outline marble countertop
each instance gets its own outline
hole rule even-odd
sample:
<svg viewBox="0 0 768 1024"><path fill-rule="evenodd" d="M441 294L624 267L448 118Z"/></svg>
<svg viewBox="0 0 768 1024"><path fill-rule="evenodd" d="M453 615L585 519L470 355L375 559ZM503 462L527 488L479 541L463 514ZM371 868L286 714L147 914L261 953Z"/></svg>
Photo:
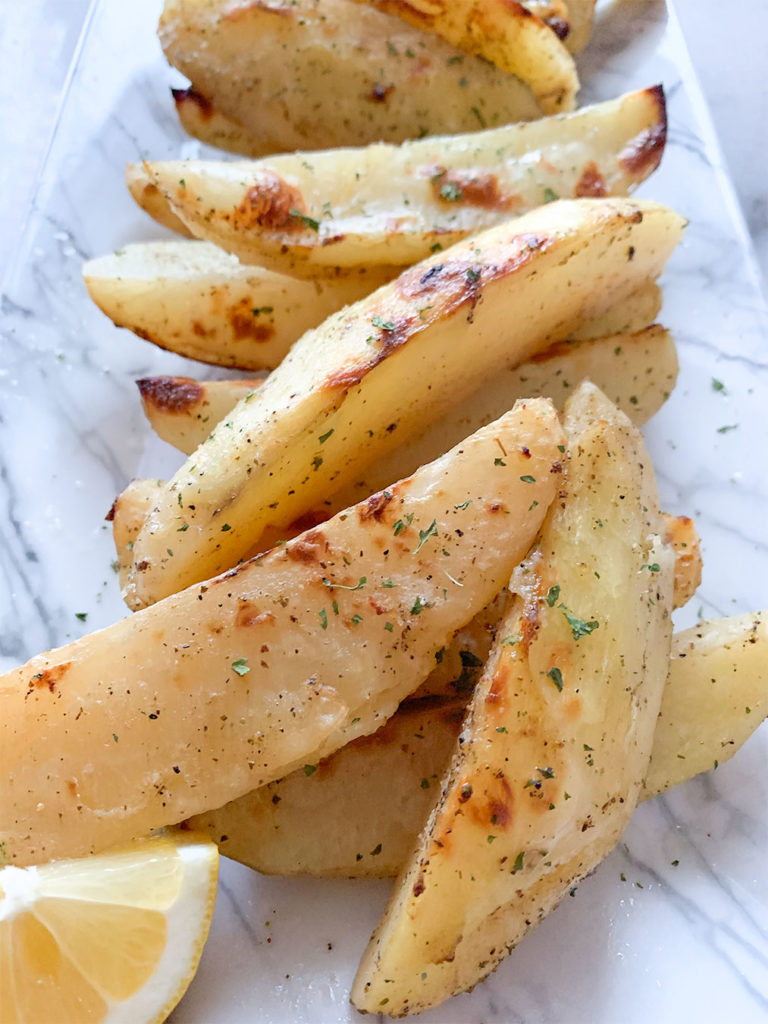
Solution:
<svg viewBox="0 0 768 1024"><path fill-rule="evenodd" d="M735 0L728 5L729 17L724 19L721 0L674 0L694 65L738 196L762 273L764 292L768 290L768 188L766 177L768 161L765 127L768 122L768 76L765 65L765 41L768 36L768 0ZM4 4L0 29L0 138L8 140L0 167L0 275L14 248L40 163L44 156L66 78L81 31L91 5L91 0L28 0L22 5Z"/></svg>

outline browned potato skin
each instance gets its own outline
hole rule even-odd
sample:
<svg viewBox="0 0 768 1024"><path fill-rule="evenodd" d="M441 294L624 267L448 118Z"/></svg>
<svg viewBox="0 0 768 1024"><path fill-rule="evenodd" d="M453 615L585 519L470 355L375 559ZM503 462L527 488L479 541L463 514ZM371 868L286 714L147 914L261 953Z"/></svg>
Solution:
<svg viewBox="0 0 768 1024"><path fill-rule="evenodd" d="M464 131L538 117L541 111L529 89L515 77L372 8L361 8L347 0L323 0L321 7L310 0L258 3L223 0L166 0L158 31L167 59L190 79L195 91L207 99L214 111L240 127L250 138L250 155L366 144L377 141L399 142L409 138Z"/></svg>
<svg viewBox="0 0 768 1024"><path fill-rule="evenodd" d="M483 57L502 69L515 75L528 84L544 112L548 114L572 109L578 85L578 77L571 57L554 31L525 5L514 0L449 0L441 3L434 0L357 0L374 5L379 10L396 15L414 27L433 34L466 52Z"/></svg>
<svg viewBox="0 0 768 1024"><path fill-rule="evenodd" d="M181 126L190 135L210 145L232 153L254 158L263 154L263 144L259 144L242 126L217 110L212 103L193 87L185 89L172 89L172 94Z"/></svg>
<svg viewBox="0 0 768 1024"><path fill-rule="evenodd" d="M451 759L464 717L466 697L431 698L406 701L376 734L360 738L319 763L314 774L299 771L189 822L189 827L201 829L219 844L221 853L266 874L304 874L328 877L389 877L398 874L439 795L439 783ZM648 799L730 759L768 715L768 623L764 612L704 623L675 635L648 774L639 799Z"/></svg>

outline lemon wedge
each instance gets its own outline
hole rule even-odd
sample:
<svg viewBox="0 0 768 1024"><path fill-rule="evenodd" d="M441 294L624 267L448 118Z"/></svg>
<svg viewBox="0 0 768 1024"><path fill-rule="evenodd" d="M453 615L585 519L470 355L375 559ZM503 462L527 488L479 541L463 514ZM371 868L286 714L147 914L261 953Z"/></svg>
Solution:
<svg viewBox="0 0 768 1024"><path fill-rule="evenodd" d="M214 843L193 833L181 832L149 838L99 855L24 868L7 866L0 871L0 1021L4 1024L102 1024L143 1024L164 1020L185 992L197 968L214 909L219 854Z"/></svg>

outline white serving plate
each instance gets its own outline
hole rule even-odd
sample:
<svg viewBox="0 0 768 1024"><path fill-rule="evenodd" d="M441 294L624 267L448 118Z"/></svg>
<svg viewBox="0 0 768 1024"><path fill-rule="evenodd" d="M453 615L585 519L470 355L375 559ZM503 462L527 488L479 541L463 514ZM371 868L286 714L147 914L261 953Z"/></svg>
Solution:
<svg viewBox="0 0 768 1024"><path fill-rule="evenodd" d="M114 328L89 302L79 274L82 260L163 233L135 207L122 185L123 164L142 157L171 158L212 154L180 131L167 89L180 80L166 65L154 36L159 0L101 1L91 11L19 250L3 284L0 377L3 596L0 600L0 669L8 669L37 652L114 621L125 613L111 565L114 553L104 514L130 477L168 474L178 462L175 452L153 439L139 409L134 379L157 373L201 374L201 368ZM768 1019L768 727L764 726L731 763L639 808L619 847L474 993L455 999L420 1018L426 1022L599 1024L733 1021L748 1024ZM676 335L682 360L679 388L646 430L666 509L695 515L703 538L706 573L698 595L676 618L679 625L768 606L766 403L768 395L768 323L750 245L676 22L660 0L626 0L600 18L593 43L580 60L584 103L662 81L669 99L670 135L663 167L639 193L670 204L690 218L690 227L666 274L663 321ZM224 860L214 924L198 975L171 1019L178 1024L333 1024L361 1019L348 1005L348 993L360 953L387 899L389 884L265 878Z"/></svg>

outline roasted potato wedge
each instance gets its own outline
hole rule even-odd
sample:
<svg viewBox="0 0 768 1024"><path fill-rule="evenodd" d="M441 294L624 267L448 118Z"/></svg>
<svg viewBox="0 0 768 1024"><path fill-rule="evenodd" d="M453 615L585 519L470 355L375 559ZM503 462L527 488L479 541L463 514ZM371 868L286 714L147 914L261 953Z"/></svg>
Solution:
<svg viewBox="0 0 768 1024"><path fill-rule="evenodd" d="M674 554L664 543L652 468L638 431L591 385L582 385L566 410L569 458L559 501L552 508L536 550L514 574L509 588L516 595L475 692L440 798L395 889L392 900L365 953L352 989L351 1002L359 1009L396 1016L418 1012L472 986L489 974L530 928L614 847L635 807L646 772L669 661Z"/></svg>
<svg viewBox="0 0 768 1024"><path fill-rule="evenodd" d="M159 224L185 237L193 237L191 232L184 222L180 220L170 207L164 194L154 185L142 164L127 163L125 173L125 182L131 196L142 209Z"/></svg>
<svg viewBox="0 0 768 1024"><path fill-rule="evenodd" d="M573 58L554 32L526 6L513 0L453 0L447 3L436 0L359 0L387 13L394 14L416 28L435 35L465 52L485 59L528 84L543 112L549 114L573 109L579 84Z"/></svg>
<svg viewBox="0 0 768 1024"><path fill-rule="evenodd" d="M538 117L542 112L528 87L516 77L373 8L356 5L350 0L270 0L269 4L227 0L166 0L157 33L169 62L189 78L197 94L205 98L210 110L239 126L250 139L247 152L260 154L366 144L377 141L396 142L429 135L463 132Z"/></svg>
<svg viewBox="0 0 768 1024"><path fill-rule="evenodd" d="M389 479L399 478L439 454L446 445L498 417L520 397L549 396L560 409L581 379L589 379L599 387L639 426L661 407L674 386L678 367L675 346L669 332L656 324L635 334L614 336L573 343L557 343L531 361L503 372L436 423L390 456L403 470L393 472L385 466L379 471L375 464L362 480L354 482L355 491L373 493ZM144 411L157 435L188 455L207 439L214 425L228 415L239 401L261 385L264 379L201 381L189 378L165 376L138 380Z"/></svg>
<svg viewBox="0 0 768 1024"><path fill-rule="evenodd" d="M9 861L20 864L85 854L211 808L327 754L357 736L374 731L431 670L437 650L496 595L533 540L560 482L558 446L566 439L552 405L542 399L522 404L419 473L266 555L88 637L38 657L0 678L0 747L6 780L0 834ZM539 477L533 485L524 479L531 471ZM503 466L497 456L502 447L508 453Z"/></svg>
<svg viewBox="0 0 768 1024"><path fill-rule="evenodd" d="M297 338L336 311L366 295L393 277L394 271L374 270L304 281L255 266L243 266L235 258L214 245L196 240L129 244L116 253L86 262L82 271L90 297L117 326L126 328L160 347L203 362L249 370L269 369L277 366Z"/></svg>
<svg viewBox="0 0 768 1024"><path fill-rule="evenodd" d="M153 184L166 196L170 207L197 237L216 243L245 262L263 265L280 272L311 276L337 268L409 265L475 232L558 198L625 195L657 168L666 142L666 114L663 90L659 85L563 116L464 135L424 139L396 146L377 144L364 148L275 156L256 162L186 161L147 162L144 167Z"/></svg>
<svg viewBox="0 0 768 1024"><path fill-rule="evenodd" d="M676 516L668 515L665 519L664 540L672 546L675 553L675 570L674 579L675 607L680 607L693 597L701 582L702 574L702 563L700 539L695 523L690 517L680 515Z"/></svg>
<svg viewBox="0 0 768 1024"><path fill-rule="evenodd" d="M303 336L255 395L243 399L225 423L219 425L166 486L135 541L133 573L124 595L130 607L139 608L233 565L257 544L267 527L280 531L358 478L365 468L418 433L507 367L517 365L569 333L575 324L617 303L660 272L683 229L682 218L658 204L617 199L554 202L431 258ZM223 517L230 529L220 531Z"/></svg>
<svg viewBox="0 0 768 1024"><path fill-rule="evenodd" d="M673 647L669 681L665 690L654 739L653 751L645 783L644 795L656 794L729 760L768 715L768 613L761 611L702 623L677 635Z"/></svg>
<svg viewBox="0 0 768 1024"><path fill-rule="evenodd" d="M400 872L440 793L440 782L452 758L467 701L455 698L407 700L378 732L354 741L319 763L316 772L308 776L301 770L190 821L190 827L203 830L220 845L221 853L266 874L306 874L330 877L389 877ZM647 778L640 796L643 800L727 761L768 715L768 627L764 612L704 623L675 635Z"/></svg>

